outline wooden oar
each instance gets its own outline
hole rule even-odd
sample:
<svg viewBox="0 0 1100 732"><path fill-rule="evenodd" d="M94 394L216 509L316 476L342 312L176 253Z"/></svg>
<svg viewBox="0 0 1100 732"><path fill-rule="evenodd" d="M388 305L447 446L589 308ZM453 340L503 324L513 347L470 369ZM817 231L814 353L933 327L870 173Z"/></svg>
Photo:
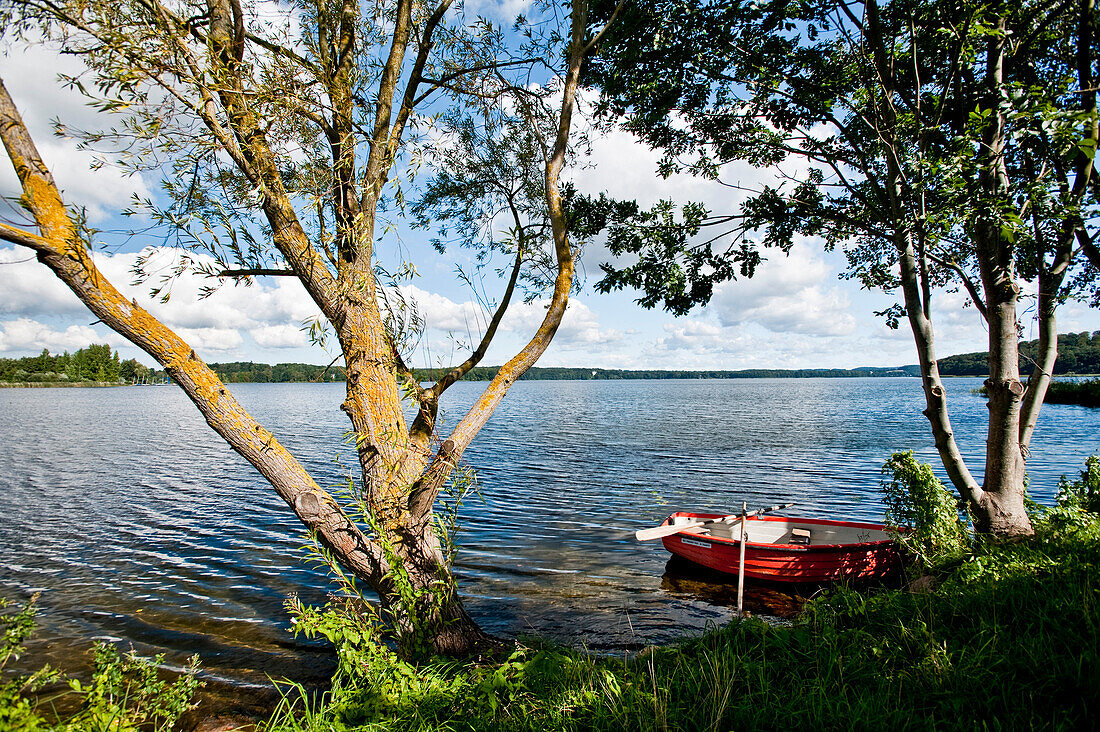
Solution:
<svg viewBox="0 0 1100 732"><path fill-rule="evenodd" d="M686 530L703 526L708 524L724 522L731 523L742 518L742 514L733 514L713 519L694 521L682 524L673 524L654 527L637 531L635 535L638 541L646 541L672 535ZM773 511L788 508L796 504L790 503L776 505L746 513L745 518Z"/></svg>

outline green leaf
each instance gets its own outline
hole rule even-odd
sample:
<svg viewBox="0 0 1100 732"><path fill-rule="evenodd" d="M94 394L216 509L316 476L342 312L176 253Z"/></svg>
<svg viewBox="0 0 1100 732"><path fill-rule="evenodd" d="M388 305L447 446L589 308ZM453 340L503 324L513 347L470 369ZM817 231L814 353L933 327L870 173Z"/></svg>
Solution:
<svg viewBox="0 0 1100 732"><path fill-rule="evenodd" d="M1084 138L1077 144L1077 148L1090 160L1094 160L1097 146L1097 140L1093 138Z"/></svg>

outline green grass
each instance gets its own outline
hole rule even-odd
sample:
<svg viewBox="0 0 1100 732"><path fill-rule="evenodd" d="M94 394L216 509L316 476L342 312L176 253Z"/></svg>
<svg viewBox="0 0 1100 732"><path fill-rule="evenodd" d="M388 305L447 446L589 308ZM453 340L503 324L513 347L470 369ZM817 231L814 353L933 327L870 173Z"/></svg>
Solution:
<svg viewBox="0 0 1100 732"><path fill-rule="evenodd" d="M1100 527L1094 514L1054 508L1037 521L1037 538L1025 544L980 547L972 554L936 571L936 589L926 593L892 590L861 592L842 588L811 604L792 626L773 626L752 618L670 647L653 649L629 658L607 658L553 646L521 648L507 662L483 665L443 662L409 665L382 647L346 644L339 650L351 662L330 693L310 704L293 688L268 728L272 730L616 730L987 729L1082 729L1100 714L1100 591Z"/></svg>

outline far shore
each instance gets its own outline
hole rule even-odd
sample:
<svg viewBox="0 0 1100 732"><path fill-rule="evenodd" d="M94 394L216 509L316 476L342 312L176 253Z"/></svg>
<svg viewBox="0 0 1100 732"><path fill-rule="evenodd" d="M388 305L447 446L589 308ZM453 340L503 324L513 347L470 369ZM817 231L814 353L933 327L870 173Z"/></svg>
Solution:
<svg viewBox="0 0 1100 732"><path fill-rule="evenodd" d="M89 381L67 382L56 381L46 382L4 382L0 381L0 388L76 388L80 387L91 388L129 386L130 384L119 382L111 382Z"/></svg>

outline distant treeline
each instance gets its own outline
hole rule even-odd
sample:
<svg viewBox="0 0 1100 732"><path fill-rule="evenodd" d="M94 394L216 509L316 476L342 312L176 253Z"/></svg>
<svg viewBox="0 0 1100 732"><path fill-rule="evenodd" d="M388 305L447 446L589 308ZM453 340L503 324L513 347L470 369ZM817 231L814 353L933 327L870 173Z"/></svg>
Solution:
<svg viewBox="0 0 1100 732"><path fill-rule="evenodd" d="M343 368L334 365L330 367L298 363L280 363L274 365L250 362L208 363L224 383L276 383L299 382L342 381L346 378Z"/></svg>
<svg viewBox="0 0 1100 732"><path fill-rule="evenodd" d="M740 378L780 378L886 376L919 376L919 370L915 365L899 368L822 369L783 370L761 369L733 371L711 370L684 371L672 370L632 370L566 367L533 367L520 378L527 380L614 380L637 379L717 379ZM295 363L266 364L249 362L210 363L209 365L225 383L255 383L341 381L345 378L343 368L336 366L327 367ZM487 381L494 377L500 367L474 367L466 376L464 380ZM436 368L432 369L414 369L414 375L420 382L434 382L450 369Z"/></svg>
<svg viewBox="0 0 1100 732"><path fill-rule="evenodd" d="M715 370L634 370L564 367L532 367L520 378L526 380L562 380L701 379L770 378L832 378L898 376L919 376L919 369L916 365L894 368L810 369L785 370L781 369ZM495 376L500 367L475 367L465 376L466 380L489 380ZM417 369L415 373L420 381L436 381L446 369Z"/></svg>
<svg viewBox="0 0 1100 732"><path fill-rule="evenodd" d="M107 344L90 346L71 354L52 355L45 349L40 355L18 359L0 358L0 382L60 382L67 381L132 382L165 377L164 371L148 368L133 359L123 361ZM824 378L920 376L919 366L909 365L897 367L864 367L849 369L637 370L564 367L533 367L522 378L526 380L728 379L751 378ZM208 364L225 383L262 383L344 381L345 373L342 367L292 363L269 364L250 362L228 362ZM1059 337L1059 355L1054 374L1100 374L1100 331L1092 333L1065 334ZM987 372L986 352L979 352L946 357L939 361L941 374L952 376L984 376ZM465 380L484 381L494 377L500 367L474 367L466 376ZM1037 351L1037 340L1021 344L1021 368L1025 370ZM436 381L447 369L415 369L415 376L422 382Z"/></svg>
<svg viewBox="0 0 1100 732"><path fill-rule="evenodd" d="M50 354L45 348L38 356L18 358L0 358L0 382L62 383L85 382L113 382L130 383L150 376L151 370L134 359L120 360L118 352L113 352L108 344L93 344L72 354L65 352L59 355Z"/></svg>
<svg viewBox="0 0 1100 732"><path fill-rule="evenodd" d="M1100 374L1100 331L1090 333L1086 332L1060 335L1058 342L1058 357L1053 371L1054 375L1077 374ZM940 374L954 376L984 376L988 374L987 352L978 352L947 357L939 360ZM1030 365L1038 353L1038 340L1020 344L1020 367L1025 374L1030 373Z"/></svg>

